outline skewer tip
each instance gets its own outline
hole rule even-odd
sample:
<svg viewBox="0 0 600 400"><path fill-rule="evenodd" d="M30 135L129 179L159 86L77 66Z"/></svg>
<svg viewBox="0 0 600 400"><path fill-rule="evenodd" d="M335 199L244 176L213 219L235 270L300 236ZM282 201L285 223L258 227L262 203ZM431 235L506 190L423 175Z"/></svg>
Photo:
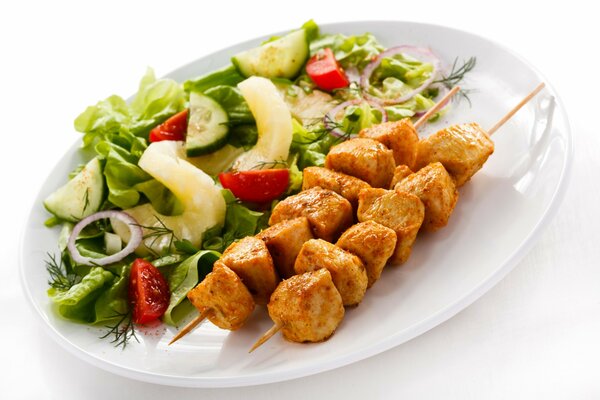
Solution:
<svg viewBox="0 0 600 400"><path fill-rule="evenodd" d="M263 344L278 332L283 326L283 325L278 324L274 324L271 328L260 337L251 348L248 353L251 353L257 348Z"/></svg>
<svg viewBox="0 0 600 400"><path fill-rule="evenodd" d="M171 340L168 344L169 346L174 343L187 334L191 331L206 318L208 311L206 310L199 315L180 330Z"/></svg>
<svg viewBox="0 0 600 400"><path fill-rule="evenodd" d="M534 97L545 87L545 83L541 81L541 83L537 85L535 89L531 92L524 98L513 108L502 118L491 128L488 131L488 135L491 136L518 111Z"/></svg>

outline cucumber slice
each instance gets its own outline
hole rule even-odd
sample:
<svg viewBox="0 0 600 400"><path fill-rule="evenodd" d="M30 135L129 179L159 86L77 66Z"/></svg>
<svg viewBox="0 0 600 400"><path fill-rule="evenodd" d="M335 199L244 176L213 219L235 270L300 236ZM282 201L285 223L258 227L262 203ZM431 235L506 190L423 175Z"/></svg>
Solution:
<svg viewBox="0 0 600 400"><path fill-rule="evenodd" d="M69 221L76 222L98 211L102 203L104 195L104 181L101 163L97 157L90 161L79 173L63 186L50 195L44 202L45 208L57 217Z"/></svg>
<svg viewBox="0 0 600 400"><path fill-rule="evenodd" d="M229 120L226 112L219 103L207 96L193 91L190 95L190 111L186 139L186 153L188 157L198 156L214 152L222 147L226 144L229 130L228 125Z"/></svg>
<svg viewBox="0 0 600 400"><path fill-rule="evenodd" d="M280 38L262 45L259 47L245 51L236 55L232 58L232 62L245 77L256 75L268 78L285 78L290 79L297 76L309 56L309 49L305 29L300 29Z"/></svg>

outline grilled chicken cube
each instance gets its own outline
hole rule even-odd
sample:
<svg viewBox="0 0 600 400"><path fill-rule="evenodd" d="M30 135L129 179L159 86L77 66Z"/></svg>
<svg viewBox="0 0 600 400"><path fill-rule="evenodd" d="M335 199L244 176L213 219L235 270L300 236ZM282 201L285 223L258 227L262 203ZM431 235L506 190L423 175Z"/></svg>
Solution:
<svg viewBox="0 0 600 400"><path fill-rule="evenodd" d="M430 231L434 231L447 225L450 216L455 206L458 199L458 192L452 178L441 163L437 162L429 165L408 176L395 186L396 191L403 191L416 195L423 203L425 207L425 218L423 224L424 229Z"/></svg>
<svg viewBox="0 0 600 400"><path fill-rule="evenodd" d="M325 269L294 276L281 282L272 295L268 307L269 316L278 325L282 326L281 332L286 339L295 342L317 342L326 340L333 334L343 318L345 312L340 294L334 285L330 272Z"/></svg>
<svg viewBox="0 0 600 400"><path fill-rule="evenodd" d="M405 118L398 121L381 123L364 129L359 132L359 137L364 138L370 138L378 141L384 145L392 151L396 165L404 164L413 169L416 160L418 148L419 137L410 118Z"/></svg>
<svg viewBox="0 0 600 400"><path fill-rule="evenodd" d="M368 283L368 279L365 267L359 257L323 240L317 239L306 241L298 255L294 268L296 273L299 274L324 268L330 272L334 283L341 296L343 304L346 306L357 305L363 298L367 288Z"/></svg>
<svg viewBox="0 0 600 400"><path fill-rule="evenodd" d="M394 253L397 241L396 232L391 229L373 221L365 221L357 224L345 231L335 245L356 255L363 261L367 273L368 281L367 287L370 288L379 278L388 260Z"/></svg>
<svg viewBox="0 0 600 400"><path fill-rule="evenodd" d="M273 260L275 266L281 278L286 279L294 275L294 264L297 256L304 243L313 238L309 222L306 216L294 219L280 222L260 232L256 237L264 241Z"/></svg>
<svg viewBox="0 0 600 400"><path fill-rule="evenodd" d="M325 167L340 172L356 177L366 182L373 187L383 187L387 188L392 179L395 166L393 152L381 143L373 139L365 138L355 138L341 143L332 147L326 157Z"/></svg>
<svg viewBox="0 0 600 400"><path fill-rule="evenodd" d="M267 304L272 293L279 282L279 278L275 269L273 261L265 243L261 240L255 237L245 237L239 241L231 244L224 252L219 261L228 267L239 276L250 292L253 296L256 303L260 305Z"/></svg>
<svg viewBox="0 0 600 400"><path fill-rule="evenodd" d="M350 202L354 210L358 202L358 194L362 189L371 187L367 183L355 177L343 173L320 167L308 167L303 170L303 179L302 190L306 190L316 186L331 190L339 194Z"/></svg>
<svg viewBox="0 0 600 400"><path fill-rule="evenodd" d="M396 246L393 254L389 261L391 264L402 264L409 258L412 246L423 221L425 213L423 204L418 197L409 193L374 188L362 190L359 196L359 205L357 214L359 222L374 221L395 231L397 238Z"/></svg>
<svg viewBox="0 0 600 400"><path fill-rule="evenodd" d="M454 179L458 188L470 180L473 175L482 167L494 150L494 144L483 128L477 122L468 124L454 125L439 131L419 142L416 170L435 162L440 162Z"/></svg>
<svg viewBox="0 0 600 400"><path fill-rule="evenodd" d="M282 221L297 218L303 216L307 218L311 226L314 236L331 242L336 240L342 232L350 226L353 222L353 213L351 204L344 198L333 191L319 187L315 187L286 198L278 203L273 210L269 222L270 226Z"/></svg>
<svg viewBox="0 0 600 400"><path fill-rule="evenodd" d="M236 330L243 326L255 307L255 303L251 294L238 276L230 269L218 260L214 265L212 272L207 275L195 288L188 292L187 296L190 301L201 313L207 311L207 318L215 325L222 329Z"/></svg>
<svg viewBox="0 0 600 400"><path fill-rule="evenodd" d="M413 172L408 166L404 165L399 165L395 168L394 173L394 175L390 185L390 189L394 189L395 185L405 178L406 177L412 174Z"/></svg>

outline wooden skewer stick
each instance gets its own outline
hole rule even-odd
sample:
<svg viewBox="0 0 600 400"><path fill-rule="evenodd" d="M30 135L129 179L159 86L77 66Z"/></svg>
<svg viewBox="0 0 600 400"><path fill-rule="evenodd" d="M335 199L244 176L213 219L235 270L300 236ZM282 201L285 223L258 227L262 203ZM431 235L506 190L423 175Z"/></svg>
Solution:
<svg viewBox="0 0 600 400"><path fill-rule="evenodd" d="M544 88L545 84L542 82L530 93L524 98L512 109L487 132L489 136L491 136L518 111L528 102Z"/></svg>
<svg viewBox="0 0 600 400"><path fill-rule="evenodd" d="M429 120L429 118L437 112L443 107L444 107L449 100L451 98L460 90L460 86L455 86L438 102L423 115L419 119L414 125L414 128L417 129Z"/></svg>
<svg viewBox="0 0 600 400"><path fill-rule="evenodd" d="M268 331L264 333L252 347L249 351L249 353L251 353L257 348L263 344L278 332L283 326L284 325L274 324Z"/></svg>
<svg viewBox="0 0 600 400"><path fill-rule="evenodd" d="M172 344L191 331L207 317L209 310L207 307L201 314L191 321L176 334L169 343L170 346Z"/></svg>

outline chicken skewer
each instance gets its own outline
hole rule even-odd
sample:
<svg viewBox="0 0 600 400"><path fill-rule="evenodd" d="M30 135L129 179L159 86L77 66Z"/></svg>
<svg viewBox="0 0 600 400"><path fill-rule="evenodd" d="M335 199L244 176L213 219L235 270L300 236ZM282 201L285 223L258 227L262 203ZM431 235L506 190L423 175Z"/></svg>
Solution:
<svg viewBox="0 0 600 400"><path fill-rule="evenodd" d="M495 131L515 113L541 89L544 85L541 85L525 99L519 103L516 108L510 111L493 129ZM184 335L200 323L203 319L207 317L208 313L205 310L201 312L200 316L184 327L180 333L173 339L171 343ZM251 351L253 350L265 342L271 337L276 334L279 330L283 329L284 325L276 323L253 347ZM424 115L418 122L419 125L428 119L427 118L438 110L452 95L458 91L458 88L455 88L444 97L429 114ZM295 272L302 272L302 269L298 270ZM294 215L292 216L296 217L299 215ZM369 285L373 285L371 281ZM264 303L264 296L262 300Z"/></svg>
<svg viewBox="0 0 600 400"><path fill-rule="evenodd" d="M441 163L437 162L429 165L421 175L426 175L426 179L416 179L412 181L420 186L434 178L435 182L439 181L439 185L434 182L437 188L425 188L420 191L421 197L425 196L423 203L418 200L422 208L424 202L430 208L437 209L429 198L429 193L446 198L447 206L441 207L438 211L425 220L431 230L444 226L457 200L457 193L454 183ZM401 190L388 191L384 189L361 189L358 200L360 209L366 207L365 197L374 196L375 200L371 202L375 205L373 215L369 215L369 211L359 211L359 216L364 216L360 221L371 220L381 214L381 203L377 204L377 197L386 196L389 191L392 197L389 201L396 207L394 196L408 193ZM395 253L396 259L403 260L407 258L420 223L416 221L416 226L409 235L408 240L399 240L400 247L396 247ZM544 84L542 83L511 110L490 130L492 134L500 127L543 88ZM275 323L254 345L249 352L251 352L264 343L285 326L274 319ZM409 179L407 184L399 187L410 191L411 180ZM400 227L398 232L404 232L404 228ZM417 172L411 175L419 176ZM402 185L403 179L398 185ZM379 220L375 222L387 222ZM409 175L406 179L412 177Z"/></svg>
<svg viewBox="0 0 600 400"><path fill-rule="evenodd" d="M494 144L490 137L545 86L543 82L530 93L524 98L503 117L487 132L478 123L460 124L451 126L441 130L418 142L417 157L414 170L418 170L434 162L440 162L453 178L458 188L470 180L473 175L482 167L494 150Z"/></svg>
<svg viewBox="0 0 600 400"><path fill-rule="evenodd" d="M278 275L274 268L274 264L271 256L264 241L255 237L247 237L228 246L219 260L215 262L212 272L208 274L204 280L188 293L187 297L196 308L200 311L199 315L178 332L169 344L173 343L191 331L206 318L222 329L237 330L245 323L254 309L255 304L266 304L279 281Z"/></svg>
<svg viewBox="0 0 600 400"><path fill-rule="evenodd" d="M251 348L249 352L253 351L281 330L285 338L294 342L319 342L328 339L335 331L345 314L342 297L334 284L332 276L327 269L318 269L320 270L306 272L282 281L274 292L268 305L268 312L274 324Z"/></svg>

